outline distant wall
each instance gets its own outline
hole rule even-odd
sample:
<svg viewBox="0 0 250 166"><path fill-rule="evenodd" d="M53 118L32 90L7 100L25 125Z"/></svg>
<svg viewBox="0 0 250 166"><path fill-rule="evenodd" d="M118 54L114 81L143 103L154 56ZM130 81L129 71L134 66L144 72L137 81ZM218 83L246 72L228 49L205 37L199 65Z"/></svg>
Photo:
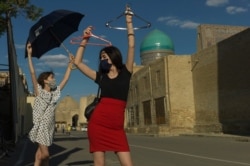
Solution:
<svg viewBox="0 0 250 166"><path fill-rule="evenodd" d="M168 55L170 56L163 57L143 67L133 75L131 81L126 113L127 124L126 127L127 131L133 133L143 133L165 135L181 133L188 133L193 132L193 128L195 123L194 96L193 95L193 85L191 67L191 55L184 56Z"/></svg>
<svg viewBox="0 0 250 166"><path fill-rule="evenodd" d="M184 56L185 55L181 55L179 56L168 56L167 59L167 68L166 72L168 73L167 75L169 96L169 103L170 111L169 109L170 120L170 124L171 130L175 131L176 132L180 131L183 132L192 132L194 127L195 119L194 99L193 88L193 84L191 66L191 57L190 55Z"/></svg>
<svg viewBox="0 0 250 166"><path fill-rule="evenodd" d="M209 47L214 45L221 41L226 39L248 28L243 26L238 26L220 25L206 24L202 24L198 26L197 31L197 52L198 52Z"/></svg>
<svg viewBox="0 0 250 166"><path fill-rule="evenodd" d="M196 120L195 131L200 132L219 132L239 134L249 134L250 128L250 76L249 78L250 72L249 68L250 60L249 56L250 54L250 29L247 29L229 38L218 43L218 44L203 50L197 53L192 56L193 75L195 100Z"/></svg>

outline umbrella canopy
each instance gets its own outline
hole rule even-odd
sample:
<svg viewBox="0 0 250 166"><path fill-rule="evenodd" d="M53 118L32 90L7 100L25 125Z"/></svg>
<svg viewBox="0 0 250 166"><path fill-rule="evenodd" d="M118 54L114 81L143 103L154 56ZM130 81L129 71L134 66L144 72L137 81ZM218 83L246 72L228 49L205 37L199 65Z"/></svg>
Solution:
<svg viewBox="0 0 250 166"><path fill-rule="evenodd" d="M40 58L43 54L52 49L60 46L65 39L74 32L78 30L78 27L80 22L84 15L80 13L72 11L66 10L56 10L43 17L35 24L30 28L29 35L27 41L31 43L32 47L32 57L35 57ZM25 53L25 57L27 57L27 50ZM66 50L68 52L66 48L64 47Z"/></svg>

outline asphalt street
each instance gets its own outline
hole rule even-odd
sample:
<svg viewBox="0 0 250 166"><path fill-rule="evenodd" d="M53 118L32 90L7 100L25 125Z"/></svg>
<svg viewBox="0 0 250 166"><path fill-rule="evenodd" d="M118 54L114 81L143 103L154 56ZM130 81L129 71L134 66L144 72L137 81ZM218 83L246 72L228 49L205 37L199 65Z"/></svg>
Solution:
<svg viewBox="0 0 250 166"><path fill-rule="evenodd" d="M250 147L250 137L244 137L231 135L213 134L186 135L178 136L167 136L163 137L140 135L134 135L128 134L128 138L131 150L134 166L250 166L250 155L249 151ZM56 133L54 143L50 148L50 166L93 166L93 160L91 155L88 150L88 140L86 132L74 131L69 135L62 133ZM13 152L10 153L10 157L6 157L0 160L0 166L32 166L34 163L34 157L36 149L36 146L26 138L23 138L16 146ZM120 166L119 162L116 156L113 152L106 152L106 166Z"/></svg>

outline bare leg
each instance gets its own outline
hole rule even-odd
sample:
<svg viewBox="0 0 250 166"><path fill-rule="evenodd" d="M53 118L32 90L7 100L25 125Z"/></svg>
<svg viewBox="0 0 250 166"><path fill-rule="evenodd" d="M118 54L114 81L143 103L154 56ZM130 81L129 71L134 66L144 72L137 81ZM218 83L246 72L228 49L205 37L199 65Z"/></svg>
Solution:
<svg viewBox="0 0 250 166"><path fill-rule="evenodd" d="M103 152L95 152L93 153L94 161L94 166L104 166L105 164L105 153Z"/></svg>
<svg viewBox="0 0 250 166"><path fill-rule="evenodd" d="M35 162L34 166L49 166L49 151L47 146L39 144L38 147L36 154Z"/></svg>
<svg viewBox="0 0 250 166"><path fill-rule="evenodd" d="M38 147L35 155L35 159L34 166L40 166L42 164L41 157L41 152L39 146Z"/></svg>
<svg viewBox="0 0 250 166"><path fill-rule="evenodd" d="M117 152L117 155L119 159L121 166L133 166L132 160L131 157L130 152Z"/></svg>

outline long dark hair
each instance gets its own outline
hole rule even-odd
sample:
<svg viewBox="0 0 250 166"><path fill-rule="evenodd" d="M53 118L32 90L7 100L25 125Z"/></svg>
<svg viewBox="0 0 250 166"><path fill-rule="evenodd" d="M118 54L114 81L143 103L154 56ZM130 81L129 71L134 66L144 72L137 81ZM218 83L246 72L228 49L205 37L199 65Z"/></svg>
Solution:
<svg viewBox="0 0 250 166"><path fill-rule="evenodd" d="M113 46L107 46L109 47L105 47L100 50L99 55L99 60L101 60L101 56L102 52L108 53L107 54L112 62L114 66L117 66L115 67L119 70L118 71L122 69L124 66L123 62L122 61L122 55L120 51L117 47ZM99 64L99 72L102 73L102 71L100 67L100 62Z"/></svg>
<svg viewBox="0 0 250 166"><path fill-rule="evenodd" d="M45 85L44 83L44 79L45 80L51 75L53 75L54 77L54 75L53 71L45 71L47 72L42 72L39 76L37 80L39 85L40 84L42 87L43 89Z"/></svg>

